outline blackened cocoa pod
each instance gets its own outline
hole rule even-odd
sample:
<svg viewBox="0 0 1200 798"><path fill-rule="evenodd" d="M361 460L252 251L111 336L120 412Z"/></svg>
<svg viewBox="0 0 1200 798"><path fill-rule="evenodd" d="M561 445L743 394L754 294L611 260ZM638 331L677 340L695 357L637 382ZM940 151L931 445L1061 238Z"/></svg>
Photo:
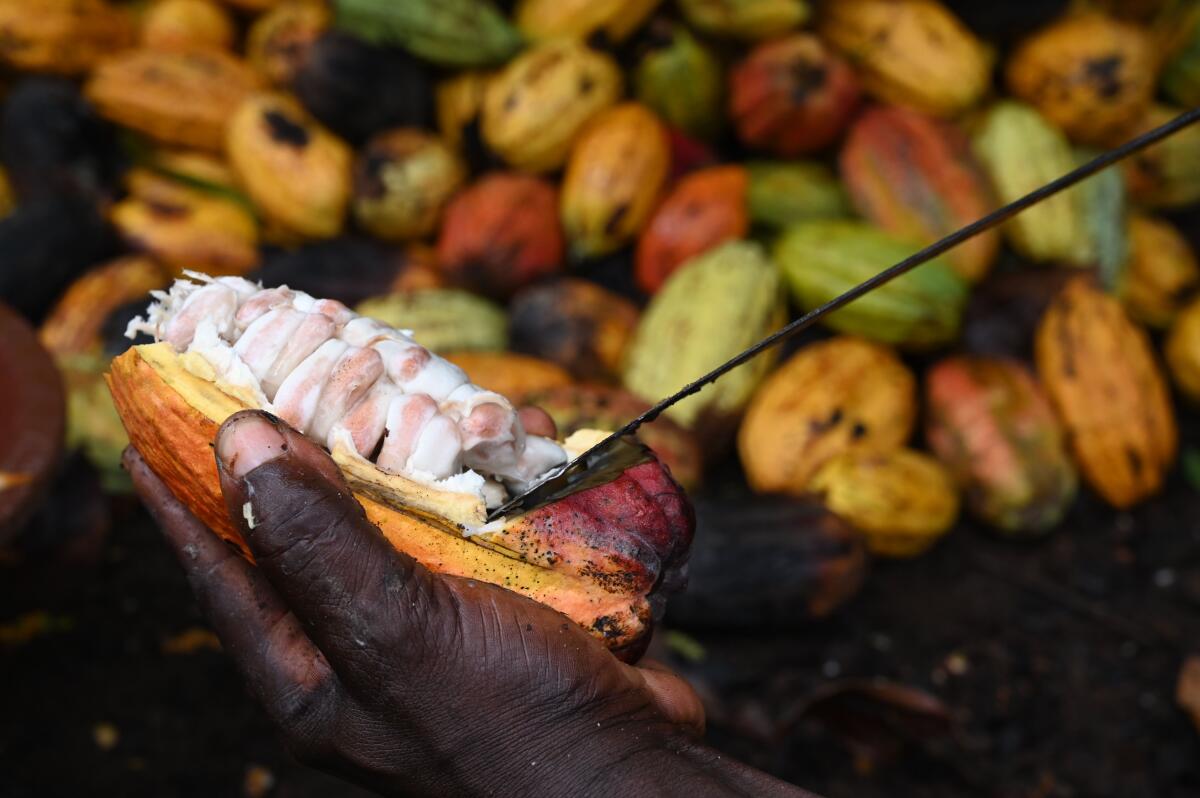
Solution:
<svg viewBox="0 0 1200 798"><path fill-rule="evenodd" d="M0 117L0 158L19 200L27 202L65 191L101 198L114 195L128 161L118 143L116 129L97 115L72 82L60 78L34 77L20 81L5 99Z"/></svg>
<svg viewBox="0 0 1200 798"><path fill-rule="evenodd" d="M402 50L372 45L344 33L326 32L314 42L293 80L293 90L309 111L326 126L353 144L358 145L375 133L393 127L433 128L434 112L433 83L427 67Z"/></svg>
<svg viewBox="0 0 1200 798"><path fill-rule="evenodd" d="M1039 269L1017 262L1014 269L1005 269L993 274L977 286L972 295L963 321L962 342L965 351L974 355L1005 357L1028 361L1032 358L1034 336L1040 319L1054 297L1073 275L1073 271L1062 269Z"/></svg>
<svg viewBox="0 0 1200 798"><path fill-rule="evenodd" d="M22 204L0 223L0 302L6 302L35 323L39 324L54 302L73 280L86 269L113 254L116 244L111 229L92 202L78 196L60 195Z"/></svg>
<svg viewBox="0 0 1200 798"><path fill-rule="evenodd" d="M315 243L289 250L280 250L268 253L261 268L247 277L252 280L260 281L267 287L282 285L319 297L334 299L353 306L368 298L389 293L405 271L425 267L404 249L389 246L368 239L356 237L343 237Z"/></svg>
<svg viewBox="0 0 1200 798"><path fill-rule="evenodd" d="M687 590L671 598L667 614L667 626L691 629L749 630L797 626L828 615L857 593L865 576L868 561L863 536L818 504L776 497L757 497L738 501L708 499L696 502L697 532L690 558Z"/></svg>

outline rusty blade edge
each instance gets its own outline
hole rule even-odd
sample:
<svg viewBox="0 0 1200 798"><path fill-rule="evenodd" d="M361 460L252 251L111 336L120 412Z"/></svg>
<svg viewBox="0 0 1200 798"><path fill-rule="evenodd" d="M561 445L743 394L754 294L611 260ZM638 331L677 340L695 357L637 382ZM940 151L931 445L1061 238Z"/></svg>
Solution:
<svg viewBox="0 0 1200 798"><path fill-rule="evenodd" d="M1175 134L1200 120L1200 106L1183 113L1166 123L1134 138L1118 147L1103 153L1068 173L985 216L917 252L801 317L667 397L542 481L490 513L487 520L494 520L516 510L529 511L580 489L579 485L592 485L596 480L582 480L582 473L605 466L605 459L599 456L625 437L633 435L639 427L658 418L662 412L775 345L812 326L823 317L972 238L1004 223L1014 216L1113 165Z"/></svg>

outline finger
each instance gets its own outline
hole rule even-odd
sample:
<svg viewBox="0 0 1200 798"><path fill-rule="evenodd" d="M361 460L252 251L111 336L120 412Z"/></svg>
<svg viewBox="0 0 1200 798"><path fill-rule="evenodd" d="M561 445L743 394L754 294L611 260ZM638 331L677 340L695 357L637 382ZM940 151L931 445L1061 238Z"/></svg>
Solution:
<svg viewBox="0 0 1200 798"><path fill-rule="evenodd" d="M394 673L402 656L429 625L439 606L446 606L446 588L410 557L395 550L369 521L327 453L309 439L268 414L249 410L229 418L218 432L216 450L223 492L231 517L238 523L260 569L340 676L357 681L360 686L376 687L382 673Z"/></svg>
<svg viewBox="0 0 1200 798"><path fill-rule="evenodd" d="M558 438L556 425L552 417L540 407L531 406L522 408L518 412L518 416L525 431L529 434L554 439Z"/></svg>
<svg viewBox="0 0 1200 798"><path fill-rule="evenodd" d="M138 493L182 565L204 613L257 699L278 723L291 724L300 715L309 714L320 697L328 692L332 674L327 662L262 575L237 552L202 524L181 504L132 447L128 447L122 459Z"/></svg>
<svg viewBox="0 0 1200 798"><path fill-rule="evenodd" d="M643 660L635 669L642 678L656 708L672 722L682 726L697 736L704 735L706 721L704 707L698 695L688 682L661 663L653 660Z"/></svg>

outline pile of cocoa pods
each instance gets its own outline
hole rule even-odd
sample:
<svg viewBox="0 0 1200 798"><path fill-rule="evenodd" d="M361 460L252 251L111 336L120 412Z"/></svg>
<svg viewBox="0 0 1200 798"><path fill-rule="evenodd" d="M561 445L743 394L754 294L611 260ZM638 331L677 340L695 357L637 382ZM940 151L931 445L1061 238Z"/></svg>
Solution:
<svg viewBox="0 0 1200 798"><path fill-rule="evenodd" d="M0 0L0 164L0 298L37 326L67 385L67 437L120 489L119 455L127 440L101 380L110 359L129 345L124 323L183 271L238 275L339 300L402 329L463 367L477 384L546 409L562 429L613 428L783 325L939 238L1069 171L1083 161L1200 103L1200 3L1147 0L1011 3L909 0ZM826 539L829 546L804 544L804 556L828 557L831 585L812 604L819 615L842 600L861 573L862 551L900 558L926 552L966 512L1004 536L1039 537L1060 525L1083 487L1119 509L1153 498L1178 460L1177 408L1200 399L1200 214L1200 127L1190 128L830 315L824 331L748 363L647 427L642 435L701 502L700 550L705 546L706 502L712 539L733 547L742 514L718 496L741 477L750 490L735 501L761 504L755 527L791 523L788 534ZM777 501L807 502L808 511L770 511Z"/></svg>

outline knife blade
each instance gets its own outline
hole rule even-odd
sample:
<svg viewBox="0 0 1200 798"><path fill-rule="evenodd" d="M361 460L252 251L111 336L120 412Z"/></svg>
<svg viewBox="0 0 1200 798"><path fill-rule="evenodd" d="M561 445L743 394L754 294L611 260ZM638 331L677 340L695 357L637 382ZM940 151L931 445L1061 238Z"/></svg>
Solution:
<svg viewBox="0 0 1200 798"><path fill-rule="evenodd" d="M809 328L830 313L972 238L1003 223L1025 210L1077 184L1087 178L1175 134L1200 120L1200 106L1183 113L1166 123L1098 156L1068 173L983 217L891 266L839 296L802 316L664 399L565 465L545 476L530 488L489 513L488 522L515 512L527 512L616 477L633 462L630 453L636 445L633 436L643 424L651 422L676 403L696 393L725 374L791 337Z"/></svg>

